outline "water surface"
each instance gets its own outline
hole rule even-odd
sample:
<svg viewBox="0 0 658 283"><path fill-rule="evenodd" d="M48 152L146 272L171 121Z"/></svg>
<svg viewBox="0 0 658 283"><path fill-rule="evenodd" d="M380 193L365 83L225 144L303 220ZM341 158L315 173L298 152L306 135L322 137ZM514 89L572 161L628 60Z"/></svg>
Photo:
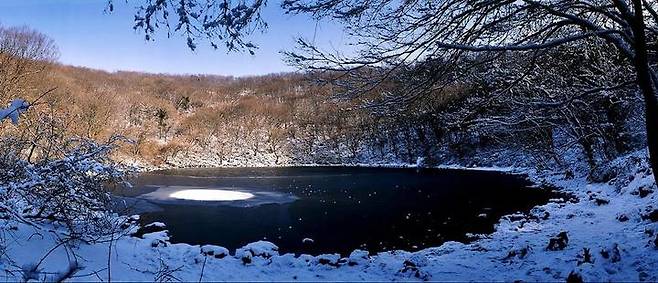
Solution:
<svg viewBox="0 0 658 283"><path fill-rule="evenodd" d="M495 222L503 215L519 211L527 211L536 205L545 203L556 194L549 191L533 188L531 183L521 176L495 172L434 169L408 169L336 167L290 167L286 168L183 169L143 174L135 180L135 187L129 194L145 200L159 208L142 214L142 222L162 221L166 223L174 242L221 245L232 250L254 241L267 240L276 243L282 252L317 254L335 252L345 255L358 248L376 252L395 249L416 250L439 245L446 241L467 241L466 233L491 233ZM242 194L254 194L253 198L234 201L195 201L166 198L172 191L210 189L233 190ZM152 197L159 189L160 196Z"/></svg>

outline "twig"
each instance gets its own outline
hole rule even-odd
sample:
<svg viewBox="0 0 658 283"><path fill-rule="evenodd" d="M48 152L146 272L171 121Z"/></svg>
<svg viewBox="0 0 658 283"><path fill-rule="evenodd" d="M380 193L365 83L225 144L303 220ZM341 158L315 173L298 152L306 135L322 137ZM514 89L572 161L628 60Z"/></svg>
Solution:
<svg viewBox="0 0 658 283"><path fill-rule="evenodd" d="M204 259L201 271L200 277L198 281L198 282L202 282L202 280L204 273L206 262L208 257L204 255Z"/></svg>

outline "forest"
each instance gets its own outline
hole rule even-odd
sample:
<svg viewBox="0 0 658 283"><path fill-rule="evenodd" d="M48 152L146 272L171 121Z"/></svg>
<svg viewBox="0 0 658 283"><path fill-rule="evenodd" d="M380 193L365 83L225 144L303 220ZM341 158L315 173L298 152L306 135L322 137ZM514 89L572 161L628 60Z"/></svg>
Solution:
<svg viewBox="0 0 658 283"><path fill-rule="evenodd" d="M632 115L642 111L642 101L626 77L631 66L615 55L605 43L595 40L587 43L592 46L584 53L576 46L565 46L548 51L540 57L530 54L510 54L496 58L468 58L466 65L482 61L478 67L465 70L451 69L452 75L435 93L416 98L403 106L388 103L388 98L406 90L400 82L410 75L401 72L366 94L351 97L339 82L330 79L337 73L286 73L241 78L197 75L190 76L126 72L110 73L84 68L65 66L40 58L56 51L56 45L32 46L36 40L47 40L45 36L29 29L4 28L3 46L14 45L14 53L31 48L38 48L19 60L5 59L10 71L3 75L21 80L4 80L3 102L15 96L34 100L44 90L56 87L39 101L43 105L28 113L20 127L5 126L7 134L21 133L30 143L31 158L46 155L54 142L64 144L73 136L104 142L114 136L126 137L126 141L115 154L118 160L149 166L266 166L312 164L416 164L420 159L422 167L453 163L472 166L517 165L545 167L562 166L566 171L573 161L582 159L591 171L620 155L641 147L645 139L643 115ZM617 80L609 85L601 85L601 77ZM18 41L23 37L34 37L24 42ZM442 68L440 62L431 68Z"/></svg>
<svg viewBox="0 0 658 283"><path fill-rule="evenodd" d="M338 26L349 48L333 51L302 37L280 54L293 71L254 75L189 74L175 69L165 72L106 70L70 64L70 42L59 43L47 33L27 25L0 24L0 164L0 271L6 281L346 281L658 281L658 214L655 175L658 170L658 3L652 0L541 1L531 0L420 1L286 0L278 3L275 24L305 16L308 24L328 21ZM262 48L251 36L268 32L268 2L260 0L222 1L201 0L113 1L98 1L98 11L109 17L121 9L131 9L132 33L149 46L163 47L164 61L203 55L209 50L257 59ZM83 33L68 26L64 38L76 38ZM178 42L189 53L171 52L170 42Z"/></svg>

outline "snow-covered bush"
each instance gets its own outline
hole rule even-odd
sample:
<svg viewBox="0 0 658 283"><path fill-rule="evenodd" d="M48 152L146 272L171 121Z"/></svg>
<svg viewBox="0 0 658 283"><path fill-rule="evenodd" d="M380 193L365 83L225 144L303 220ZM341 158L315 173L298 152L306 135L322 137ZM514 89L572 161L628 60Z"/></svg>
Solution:
<svg viewBox="0 0 658 283"><path fill-rule="evenodd" d="M102 145L88 139L76 139L68 141L73 146L56 159L46 159L34 164L29 163L11 150L11 143L17 141L13 139L0 139L0 150L4 156L0 161L0 206L9 211L11 216L20 221L45 221L66 229L70 236L88 240L107 233L109 228L116 226L110 215L111 198L107 188L112 184L125 184L126 170L110 159L109 154L120 139L115 137Z"/></svg>

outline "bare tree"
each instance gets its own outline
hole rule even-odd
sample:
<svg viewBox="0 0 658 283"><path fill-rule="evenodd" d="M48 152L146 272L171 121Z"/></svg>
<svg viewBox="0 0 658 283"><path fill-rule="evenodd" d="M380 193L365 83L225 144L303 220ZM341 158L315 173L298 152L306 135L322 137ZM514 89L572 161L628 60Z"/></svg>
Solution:
<svg viewBox="0 0 658 283"><path fill-rule="evenodd" d="M81 130L81 133L89 139L96 139L107 127L110 121L111 115L113 110L112 105L111 96L107 95L100 95L96 96L91 94L84 97L82 97L78 103L80 114L79 118Z"/></svg>
<svg viewBox="0 0 658 283"><path fill-rule="evenodd" d="M197 47L196 40L200 38L208 41L212 47L217 48L219 43L223 43L228 50L246 50L253 53L257 46L251 42L245 40L245 36L257 30L262 30L266 28L266 23L262 20L260 12L267 2L263 0L246 0L236 1L226 0L222 1L172 0L147 0L143 5L139 6L135 18L134 29L144 32L146 40L154 40L153 36L159 28L165 28L168 36L173 32L183 33L186 37L188 47L193 50ZM113 0L107 0L107 10L111 12L115 9Z"/></svg>
<svg viewBox="0 0 658 283"><path fill-rule="evenodd" d="M53 40L41 33L26 27L6 27L0 26L0 101L5 101L12 98L19 97L23 97L28 93L35 93L37 92L29 88L35 86L37 81L44 75L44 70L57 58L58 52Z"/></svg>
<svg viewBox="0 0 658 283"><path fill-rule="evenodd" d="M357 70L371 78L375 75L376 80L366 79L361 74L361 89L373 88L392 76L399 70L427 70L426 64L435 61L454 62L477 53L500 54L507 52L538 52L566 44L577 43L590 38L600 38L615 47L617 52L634 67L635 82L644 97L647 139L653 172L658 175L658 78L655 72L655 62L651 60L655 52L654 40L658 35L658 15L655 1L639 0L545 0L506 0L498 1L486 0L464 1L456 0L434 1L403 1L380 0L372 1L338 0L324 0L310 1L293 0L282 3L288 11L298 13L309 13L319 18L329 17L343 21L349 33L355 37L360 47L353 57L324 51L300 39L301 52L289 53L291 62L307 68L345 72L355 74ZM391 98L388 102L395 103L410 101L445 86L445 79L451 68L434 69L423 79L408 85L403 94ZM603 83L615 80L609 77L599 77ZM595 93L595 89L589 89L584 92ZM589 48L584 43L581 48Z"/></svg>

